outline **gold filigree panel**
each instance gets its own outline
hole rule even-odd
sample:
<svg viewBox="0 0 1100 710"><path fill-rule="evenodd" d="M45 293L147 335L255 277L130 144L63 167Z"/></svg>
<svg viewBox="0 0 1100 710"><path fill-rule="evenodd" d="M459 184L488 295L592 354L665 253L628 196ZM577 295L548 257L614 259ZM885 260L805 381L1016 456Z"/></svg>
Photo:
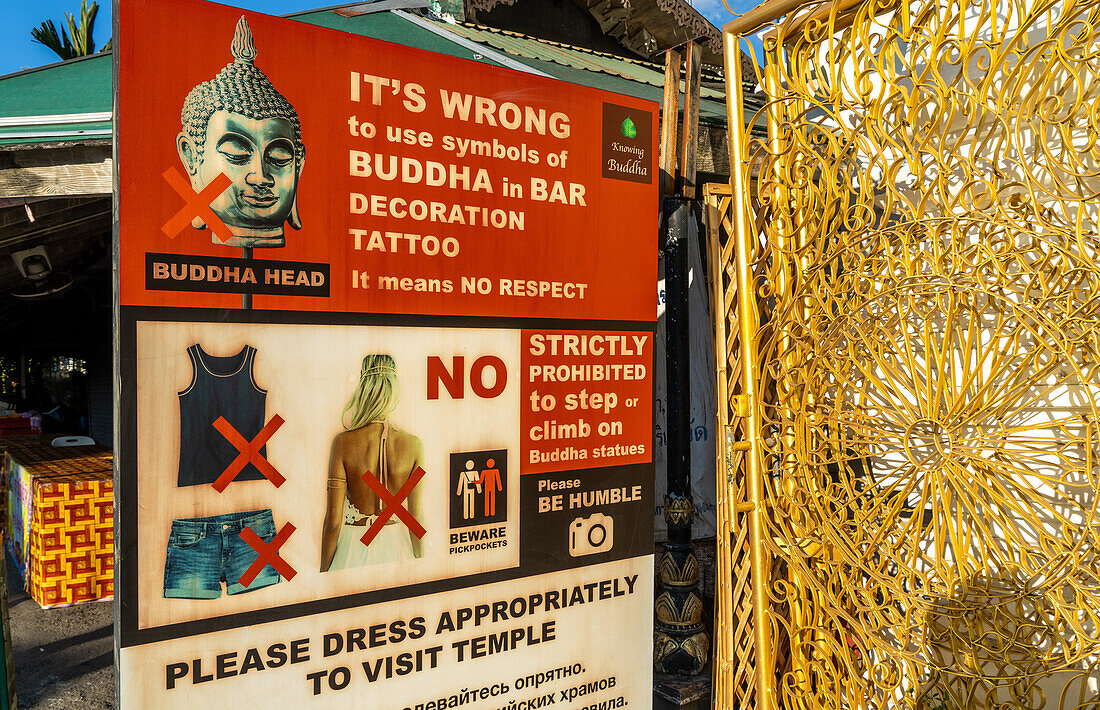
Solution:
<svg viewBox="0 0 1100 710"><path fill-rule="evenodd" d="M767 531L756 541L778 573L768 587L769 647L755 652L774 672L775 696L760 706L802 708L1096 708L1100 694L1100 266L1100 4L1078 0L1043 2L933 0L853 2L808 4L766 30L758 82L768 99L743 136L741 238L751 240L758 314L756 397L761 426L748 434L759 451Z"/></svg>

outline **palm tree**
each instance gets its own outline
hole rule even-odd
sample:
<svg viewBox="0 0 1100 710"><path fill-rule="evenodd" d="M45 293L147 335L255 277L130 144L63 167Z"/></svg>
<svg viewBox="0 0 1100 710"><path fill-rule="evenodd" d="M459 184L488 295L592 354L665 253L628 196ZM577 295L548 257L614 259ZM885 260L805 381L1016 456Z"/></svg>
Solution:
<svg viewBox="0 0 1100 710"><path fill-rule="evenodd" d="M63 27L59 33L52 19L45 21L39 26L31 30L33 40L48 47L64 60L95 54L95 45L93 37L94 24L98 10L98 3L94 0L89 5L86 0L81 1L79 24L73 15L66 11L67 30ZM107 41L102 50L110 50L111 40Z"/></svg>

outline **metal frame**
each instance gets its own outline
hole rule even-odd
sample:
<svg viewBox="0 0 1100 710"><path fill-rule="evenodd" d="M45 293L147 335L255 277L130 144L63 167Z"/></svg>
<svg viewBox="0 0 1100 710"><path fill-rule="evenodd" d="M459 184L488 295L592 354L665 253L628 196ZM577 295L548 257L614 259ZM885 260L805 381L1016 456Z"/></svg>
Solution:
<svg viewBox="0 0 1100 710"><path fill-rule="evenodd" d="M1100 152L1094 106L1100 103L1100 7L1087 0L834 0L771 0L724 26L731 179L728 197L709 187L716 329L719 407L719 547L720 553L715 706L772 708L1092 708L1100 706L1100 526L1100 304ZM766 62L756 81L767 95L764 110L746 117L741 58L748 35L762 29ZM745 623L735 580L742 551L751 561L751 621ZM748 666L736 653L751 655L754 683L749 696L735 676ZM738 648L736 636L749 622L753 648ZM754 140L751 127L764 122L768 137Z"/></svg>

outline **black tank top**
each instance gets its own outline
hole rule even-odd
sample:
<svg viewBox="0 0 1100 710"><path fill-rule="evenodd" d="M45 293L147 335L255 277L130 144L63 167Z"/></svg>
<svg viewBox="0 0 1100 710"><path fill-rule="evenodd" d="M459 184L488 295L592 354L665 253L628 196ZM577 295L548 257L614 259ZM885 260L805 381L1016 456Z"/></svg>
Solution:
<svg viewBox="0 0 1100 710"><path fill-rule="evenodd" d="M235 356L215 357L208 354L197 343L187 349L193 370L193 377L189 387L179 393L181 430L178 487L213 483L241 452L212 425L221 416L245 439L250 442L265 424L266 391L257 386L253 377L253 365L256 349L247 345ZM234 480L241 481L264 479L264 475L249 462ZM266 457L266 446L260 449L260 454Z"/></svg>

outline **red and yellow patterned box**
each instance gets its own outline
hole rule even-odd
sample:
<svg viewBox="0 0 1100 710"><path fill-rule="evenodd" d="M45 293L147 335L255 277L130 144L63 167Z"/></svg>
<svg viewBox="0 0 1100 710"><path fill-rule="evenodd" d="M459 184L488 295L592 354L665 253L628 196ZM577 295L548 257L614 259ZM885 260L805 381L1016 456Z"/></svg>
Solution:
<svg viewBox="0 0 1100 710"><path fill-rule="evenodd" d="M109 449L97 446L56 448L40 438L22 437L19 442L4 437L0 442L6 453L3 469L9 493L5 526L11 535L11 544L16 563L22 573L30 596L43 607L65 606L90 601L109 599L113 597L113 458Z"/></svg>
<svg viewBox="0 0 1100 710"><path fill-rule="evenodd" d="M28 589L31 597L44 608L112 598L113 592L113 483L110 478L91 478L78 473L60 478L36 479L32 484L34 491L34 513L30 528Z"/></svg>

